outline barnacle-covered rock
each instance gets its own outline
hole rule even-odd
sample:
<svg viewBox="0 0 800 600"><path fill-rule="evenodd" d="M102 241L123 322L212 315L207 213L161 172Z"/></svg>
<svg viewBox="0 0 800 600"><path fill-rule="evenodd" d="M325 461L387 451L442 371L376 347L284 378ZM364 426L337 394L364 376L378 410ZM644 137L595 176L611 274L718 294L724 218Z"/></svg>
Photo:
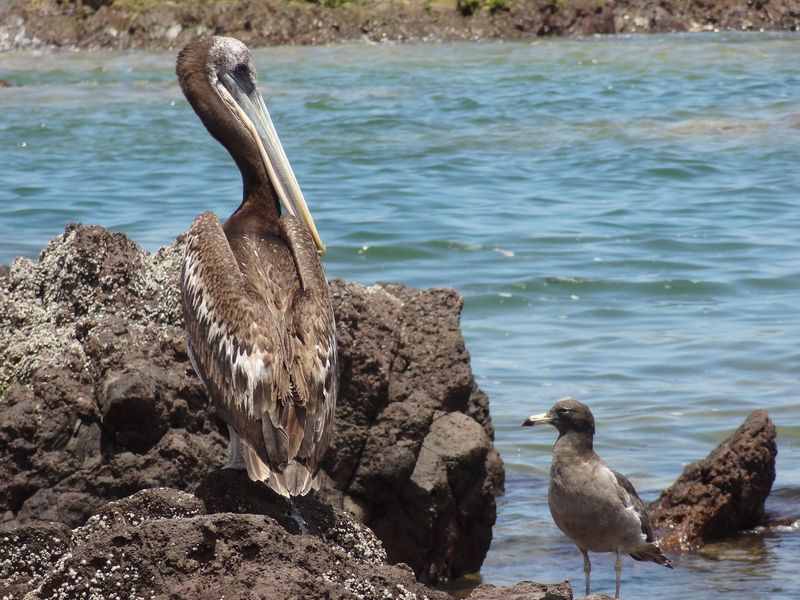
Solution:
<svg viewBox="0 0 800 600"><path fill-rule="evenodd" d="M9 450L0 453L0 527L8 529L52 520L79 527L105 503L151 487L168 486L214 498L206 478L225 462L227 431L188 361L180 309L178 277L183 246L181 239L152 255L143 252L126 235L72 223L42 251L38 263L19 257L9 269L0 269L0 446ZM454 290L410 290L398 285L367 286L336 280L332 284L342 376L332 446L324 462L321 497L338 509L347 509L383 539L390 561L408 563L422 579L433 580L478 570L489 546L495 515L495 496L503 490L503 466L492 442L493 432L486 395L475 384L460 327L461 298Z"/></svg>

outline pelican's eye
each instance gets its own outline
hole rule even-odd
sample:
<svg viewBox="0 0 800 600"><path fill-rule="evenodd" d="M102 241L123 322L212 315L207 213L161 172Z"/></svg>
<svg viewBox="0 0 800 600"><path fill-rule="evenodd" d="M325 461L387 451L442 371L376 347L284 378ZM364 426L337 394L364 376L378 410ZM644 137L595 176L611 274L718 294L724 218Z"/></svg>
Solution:
<svg viewBox="0 0 800 600"><path fill-rule="evenodd" d="M248 64L244 62L235 64L237 65L231 70L229 72L235 82L245 93L250 94L255 90L256 85L255 78Z"/></svg>

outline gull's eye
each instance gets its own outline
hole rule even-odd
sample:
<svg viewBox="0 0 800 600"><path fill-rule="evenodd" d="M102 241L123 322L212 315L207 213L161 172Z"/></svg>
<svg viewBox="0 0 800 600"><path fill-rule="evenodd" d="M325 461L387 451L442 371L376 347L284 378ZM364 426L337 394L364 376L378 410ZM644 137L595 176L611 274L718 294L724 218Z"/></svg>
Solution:
<svg viewBox="0 0 800 600"><path fill-rule="evenodd" d="M558 409L558 413L562 415L568 414L570 411L570 409L566 407L559 407Z"/></svg>

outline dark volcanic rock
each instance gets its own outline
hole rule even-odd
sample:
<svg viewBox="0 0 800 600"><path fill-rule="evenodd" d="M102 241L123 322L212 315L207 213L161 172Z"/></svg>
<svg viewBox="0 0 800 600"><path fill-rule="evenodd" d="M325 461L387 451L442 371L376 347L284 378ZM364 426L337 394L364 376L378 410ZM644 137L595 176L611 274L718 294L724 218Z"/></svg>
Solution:
<svg viewBox="0 0 800 600"><path fill-rule="evenodd" d="M204 0L154 3L143 10L139 3L104 0L85 0L81 3L58 0L3 0L0 12L0 50L48 47L178 49L196 37L220 34L235 36L252 47L288 44L325 44L347 41L408 41L501 39L508 40L528 40L542 36L606 34L640 32L738 30L797 30L800 26L800 7L796 0L766 0L755 2L736 0L718 0L703 2L692 0L478 0L447 5L423 0L364 0L340 3L335 9L318 2L286 2L282 0Z"/></svg>
<svg viewBox="0 0 800 600"><path fill-rule="evenodd" d="M493 434L486 396L476 386L469 367L469 358L459 328L460 296L452 290L415 291L396 286L361 286L336 280L333 287L343 386L337 411L337 427L325 469L334 482L328 489L329 500L354 512L382 538L392 561L409 563L423 579L432 580L478 570L490 543L495 514L494 497L503 489L502 463L491 441Z"/></svg>
<svg viewBox="0 0 800 600"><path fill-rule="evenodd" d="M0 281L0 446L11 450L0 455L0 509L5 527L45 520L61 521L72 527L81 524L99 505L148 487L170 484L193 490L207 473L218 466L226 445L213 414L206 411L205 392L187 364L175 281L181 250L176 244L152 256L143 254L126 236L95 227L72 225L41 253L39 263L17 258L8 277Z"/></svg>
<svg viewBox="0 0 800 600"><path fill-rule="evenodd" d="M160 597L165 598L293 599L366 598L447 600L449 595L421 586L408 568L387 565L384 549L371 531L346 514L310 496L296 503L297 513L308 529L301 533L298 524L288 513L288 504L261 484L250 483L245 474L216 471L202 483L204 494L200 497L170 488L149 489L103 506L86 524L71 531L63 525L31 525L0 536L0 593L20 596L24 591L33 590L26 598L102 598L106 600Z"/></svg>
<svg viewBox="0 0 800 600"><path fill-rule="evenodd" d="M71 225L42 252L38 263L19 258L0 280L0 447L6 449L0 455L0 512L4 529L48 521L80 526L100 505L144 489L165 485L204 494L201 482L225 462L226 431L189 363L182 329L177 278L182 250L181 241L148 256L125 236L94 227ZM391 561L408 563L425 580L478 570L488 548L495 516L495 496L503 490L503 466L492 442L493 433L486 396L474 383L459 326L461 297L452 290L409 290L396 285L366 287L336 280L331 284L337 321L342 382L333 444L324 464L322 495L333 505L349 509L384 538Z"/></svg>
<svg viewBox="0 0 800 600"><path fill-rule="evenodd" d="M775 478L776 430L766 410L755 410L729 438L712 451L707 458L689 465L675 483L648 507L654 527L661 530L661 549L691 550L700 547L707 541L725 536L764 523L764 504Z"/></svg>

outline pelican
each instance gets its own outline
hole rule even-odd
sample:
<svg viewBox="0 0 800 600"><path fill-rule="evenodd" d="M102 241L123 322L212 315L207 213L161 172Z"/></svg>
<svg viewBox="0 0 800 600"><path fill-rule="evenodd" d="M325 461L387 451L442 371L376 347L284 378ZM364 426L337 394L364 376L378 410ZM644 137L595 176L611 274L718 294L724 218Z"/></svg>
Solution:
<svg viewBox="0 0 800 600"><path fill-rule="evenodd" d="M223 225L211 211L196 217L187 234L180 280L189 358L229 429L229 459L224 468L246 469L251 480L263 481L283 497L306 494L312 487L323 456L329 444L338 389L338 371L334 316L326 278L320 260L324 247L259 90L250 49L237 39L217 36L189 43L178 55L176 72L182 91L210 134L226 148L242 173L243 201Z"/></svg>

